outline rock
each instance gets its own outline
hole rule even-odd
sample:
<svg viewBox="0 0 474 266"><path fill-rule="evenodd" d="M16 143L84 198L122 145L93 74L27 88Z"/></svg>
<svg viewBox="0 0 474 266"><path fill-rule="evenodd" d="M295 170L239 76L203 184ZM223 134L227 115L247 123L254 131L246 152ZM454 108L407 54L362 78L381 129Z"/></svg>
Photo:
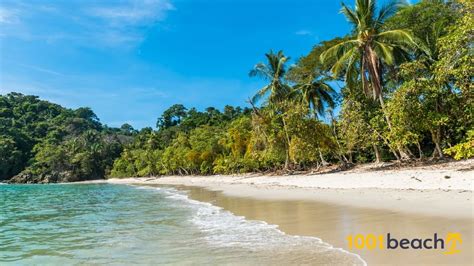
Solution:
<svg viewBox="0 0 474 266"><path fill-rule="evenodd" d="M34 174L29 170L24 170L24 171L15 176L9 180L5 181L8 183L36 184L58 183L61 182L75 182L85 180L97 179L101 179L101 177L83 178L72 171L52 171L44 173L39 174Z"/></svg>
<svg viewBox="0 0 474 266"><path fill-rule="evenodd" d="M28 171L23 171L10 179L9 181L8 179L8 183L34 183L35 179L32 173Z"/></svg>

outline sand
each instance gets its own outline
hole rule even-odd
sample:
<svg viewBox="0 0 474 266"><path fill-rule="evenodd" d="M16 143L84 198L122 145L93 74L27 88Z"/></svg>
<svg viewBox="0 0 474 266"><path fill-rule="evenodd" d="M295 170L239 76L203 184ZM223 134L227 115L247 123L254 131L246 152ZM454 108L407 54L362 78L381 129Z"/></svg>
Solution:
<svg viewBox="0 0 474 266"><path fill-rule="evenodd" d="M256 174L225 176L171 176L155 178L140 178L110 179L104 182L112 183L146 185L174 185L189 190L192 198L210 202L250 219L262 220L272 224L277 224L285 232L290 234L315 236L337 247L348 249L346 238L348 234L383 234L390 233L399 237L414 238L432 237L435 232L443 236L448 232L459 232L463 235L462 253L448 256L439 251L388 250L382 251L350 250L360 255L370 264L455 264L473 265L474 206L472 202L474 186L474 159L434 165L405 168L398 168L381 165L364 165L348 171L306 175L260 175Z"/></svg>
<svg viewBox="0 0 474 266"><path fill-rule="evenodd" d="M310 175L298 175L274 176L252 174L244 175L222 176L218 175L208 176L170 176L155 178L138 178L110 179L105 182L112 183L143 184L162 184L196 186L221 191L227 195L252 197L262 199L315 200L356 207L390 210L415 214L431 215L458 218L473 218L474 164L474 159L454 162L428 166L424 166L399 169L387 169L370 165L365 165L352 170L340 172Z"/></svg>
<svg viewBox="0 0 474 266"><path fill-rule="evenodd" d="M314 236L338 248L343 248L351 252L358 254L370 265L388 264L393 265L405 265L409 264L424 265L444 264L473 265L473 219L464 219L414 214L387 210L377 210L366 208L351 207L331 203L308 200L284 199L258 199L254 197L230 196L220 192L198 187L178 187L188 191L191 198L201 201L206 201L230 211L236 215L242 216L252 220L262 220L268 223L278 225L280 230L288 234L304 236ZM444 237L449 232L459 232L463 235L462 253L454 255L444 255L442 250L404 250L400 249L394 250L369 250L349 249L346 239L347 235L364 234L384 235L388 233L397 238L432 238L434 233Z"/></svg>

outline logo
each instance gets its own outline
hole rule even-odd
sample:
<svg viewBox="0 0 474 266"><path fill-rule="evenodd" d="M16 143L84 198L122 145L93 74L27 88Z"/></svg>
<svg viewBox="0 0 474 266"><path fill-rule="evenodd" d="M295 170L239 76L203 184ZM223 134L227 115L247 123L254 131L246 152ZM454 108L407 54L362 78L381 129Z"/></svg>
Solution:
<svg viewBox="0 0 474 266"><path fill-rule="evenodd" d="M378 250L407 249L421 250L426 249L431 250L433 249L438 250L444 250L443 254L448 255L457 254L461 252L462 238L462 234L455 232L448 232L444 238L435 233L432 238L414 238L410 239L406 238L397 238L390 233L386 235L379 235L369 234L365 235L359 234L355 235L348 235L346 238L349 249L365 249L369 250L380 249Z"/></svg>
<svg viewBox="0 0 474 266"><path fill-rule="evenodd" d="M462 251L458 249L458 244L461 245L462 243L462 237L460 233L448 233L446 237L447 246L447 251L444 252L444 254L448 255L460 253Z"/></svg>

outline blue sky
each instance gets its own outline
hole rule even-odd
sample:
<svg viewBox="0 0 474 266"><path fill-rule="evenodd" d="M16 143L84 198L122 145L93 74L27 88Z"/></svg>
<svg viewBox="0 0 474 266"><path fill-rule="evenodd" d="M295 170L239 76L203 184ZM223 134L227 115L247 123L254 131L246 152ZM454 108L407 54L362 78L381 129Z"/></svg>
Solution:
<svg viewBox="0 0 474 266"><path fill-rule="evenodd" d="M262 86L262 81L248 77L248 73L254 64L264 60L263 55L271 49L282 50L294 59L308 53L313 45L323 40L346 34L350 29L343 16L339 14L340 2L332 0L273 0L179 0L107 1L71 0L43 1L1 0L0 5L0 95L13 91L36 95L70 108L85 106L91 107L103 122L111 126L119 126L124 123L129 123L137 128L155 125L156 120L166 108L175 103L202 109L209 106L221 108L226 104L246 106L245 100Z"/></svg>

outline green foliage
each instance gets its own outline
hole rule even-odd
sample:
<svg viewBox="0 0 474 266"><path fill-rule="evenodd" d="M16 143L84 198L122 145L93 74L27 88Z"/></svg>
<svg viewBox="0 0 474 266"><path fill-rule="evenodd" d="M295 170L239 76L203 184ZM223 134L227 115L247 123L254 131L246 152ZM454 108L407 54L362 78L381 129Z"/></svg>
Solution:
<svg viewBox="0 0 474 266"><path fill-rule="evenodd" d="M26 159L23 152L19 148L17 144L13 138L9 136L1 135L0 138L0 179L5 179L15 174L20 172L24 166L24 160Z"/></svg>
<svg viewBox="0 0 474 266"><path fill-rule="evenodd" d="M438 42L439 56L439 61L435 63L435 70L434 68L435 79L440 83L447 83L452 87L460 90L461 98L459 105L462 109L463 114L461 118L464 125L463 131L465 132L473 127L474 115L474 87L473 83L474 75L474 26L474 2L467 0L460 0L455 2L456 4L455 9L461 14L454 24L449 29L448 33L440 38Z"/></svg>
<svg viewBox="0 0 474 266"><path fill-rule="evenodd" d="M464 159L466 159L474 157L474 130L469 130L471 131L468 131L466 140L452 147L444 149L444 152L449 155L454 157L453 158L457 160Z"/></svg>
<svg viewBox="0 0 474 266"><path fill-rule="evenodd" d="M222 148L222 153L218 156L214 162L214 167L213 169L214 173L230 174L231 173L241 173L253 171L258 169L258 162L250 159L250 141L252 137L252 119L248 116L243 116L231 122L224 133L218 141Z"/></svg>
<svg viewBox="0 0 474 266"><path fill-rule="evenodd" d="M330 162L352 163L407 158L421 157L432 150L434 156L443 157L443 151L458 158L467 156L466 132L472 127L472 93L472 61L472 4L466 1L452 2L425 0L414 5L404 6L395 0L377 10L373 0L357 0L354 10L343 4L342 12L353 26L353 31L347 36L321 42L307 55L299 59L294 66L288 67L289 58L281 52L267 52L265 62L259 63L250 71L250 76L257 76L268 82L251 99L252 111L243 112L228 106L223 113L211 107L202 112L179 105L172 106L159 120L159 130L136 134L135 143L126 149L115 163L112 175L118 176L166 174L187 174L238 173L254 171L273 171L279 169L304 169ZM341 110L337 118L331 117L331 125L317 119L326 117L326 111L335 107L339 100ZM339 98L333 87L333 81L346 81ZM379 103L365 96L371 92Z"/></svg>
<svg viewBox="0 0 474 266"><path fill-rule="evenodd" d="M0 179L10 179L14 177L11 182L46 182L77 181L81 180L103 178L111 168L114 160L121 153L122 143L127 141L127 137L121 134L122 130L103 127L91 109L87 108L81 108L74 110L67 109L55 104L40 100L35 96L27 96L17 93L11 93L4 96L0 94L0 157Z"/></svg>
<svg viewBox="0 0 474 266"><path fill-rule="evenodd" d="M59 143L52 142L47 140L36 145L34 149L36 153L33 159L33 164L26 169L35 177L43 182L69 182L92 179L99 179L104 177L110 169L114 159L121 153L121 144L115 139L109 139L106 135L102 135L98 132L93 130L89 130L76 137L69 138Z"/></svg>

